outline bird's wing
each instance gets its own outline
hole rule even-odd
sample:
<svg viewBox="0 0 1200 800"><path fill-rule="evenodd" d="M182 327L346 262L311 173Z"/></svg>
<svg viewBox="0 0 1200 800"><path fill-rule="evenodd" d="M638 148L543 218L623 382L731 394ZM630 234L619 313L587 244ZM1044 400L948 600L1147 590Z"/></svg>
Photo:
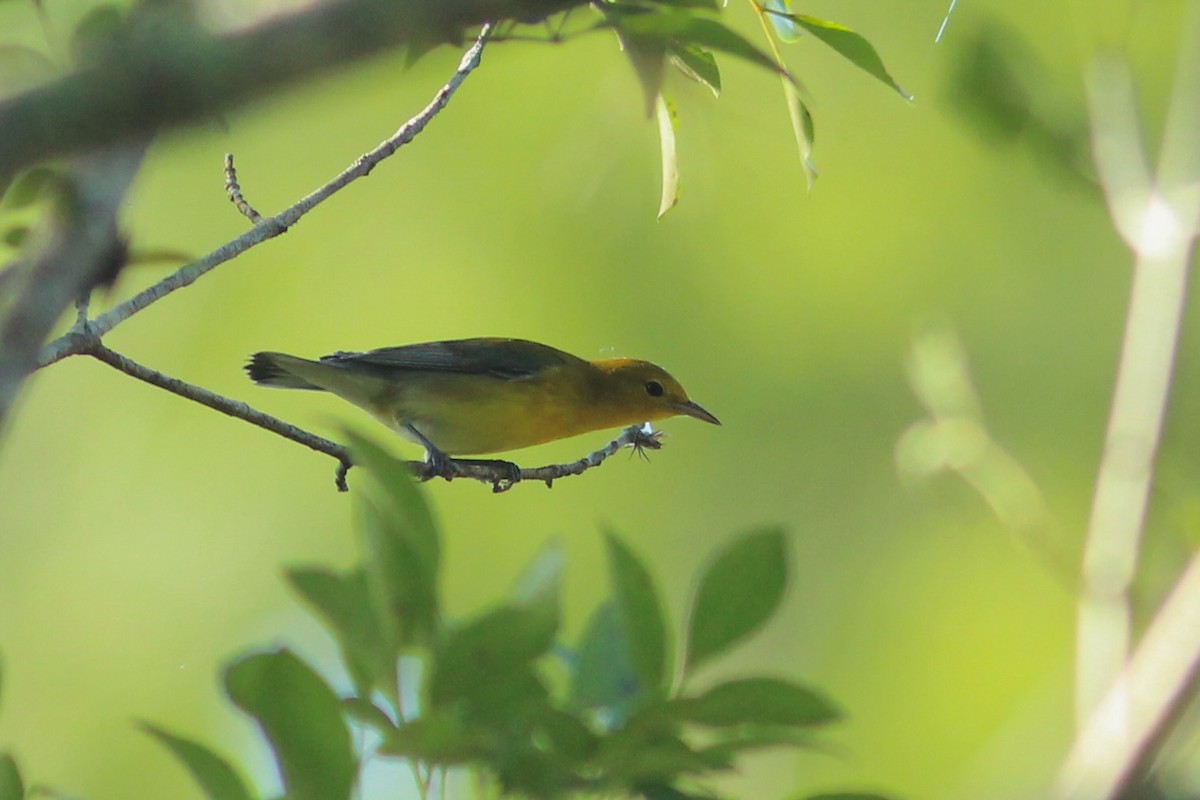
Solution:
<svg viewBox="0 0 1200 800"><path fill-rule="evenodd" d="M463 340L443 341L391 347L356 353L339 352L322 358L322 362L327 364L371 368L381 372L404 371L422 371L488 375L509 380L528 378L552 367L575 363L588 363L576 357L546 345L524 340L499 338L477 338Z"/></svg>

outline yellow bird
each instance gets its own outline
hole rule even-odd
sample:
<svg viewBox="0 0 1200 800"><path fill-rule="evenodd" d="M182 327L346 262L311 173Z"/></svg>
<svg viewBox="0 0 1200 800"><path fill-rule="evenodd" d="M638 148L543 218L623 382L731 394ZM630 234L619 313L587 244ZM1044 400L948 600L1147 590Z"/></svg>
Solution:
<svg viewBox="0 0 1200 800"><path fill-rule="evenodd" d="M251 379L264 386L328 391L366 410L405 438L426 448L431 463L451 455L485 454L518 449L592 431L683 415L720 425L717 418L690 399L678 381L661 368L649 362L624 358L588 361L549 346L520 339L476 338L399 346L358 353L340 352L314 360L273 352L256 352L245 367Z"/></svg>

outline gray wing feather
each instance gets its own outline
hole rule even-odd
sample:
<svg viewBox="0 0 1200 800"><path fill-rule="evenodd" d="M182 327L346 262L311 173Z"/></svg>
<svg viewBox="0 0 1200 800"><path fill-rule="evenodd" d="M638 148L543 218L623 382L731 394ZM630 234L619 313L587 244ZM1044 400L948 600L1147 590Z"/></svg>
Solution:
<svg viewBox="0 0 1200 800"><path fill-rule="evenodd" d="M420 371L491 375L502 379L518 379L531 377L546 369L583 360L551 347L526 340L495 338L477 338L471 339L433 342L385 348L355 353L339 352L320 358L325 364L373 368L382 373L397 371Z"/></svg>

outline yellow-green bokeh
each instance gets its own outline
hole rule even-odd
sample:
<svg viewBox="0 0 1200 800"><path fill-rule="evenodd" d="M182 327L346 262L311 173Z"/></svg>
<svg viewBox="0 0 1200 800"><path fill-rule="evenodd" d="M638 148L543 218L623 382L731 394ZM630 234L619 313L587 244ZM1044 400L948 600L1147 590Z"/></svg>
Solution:
<svg viewBox="0 0 1200 800"><path fill-rule="evenodd" d="M649 462L621 457L585 476L497 495L467 482L426 486L446 532L445 591L450 614L464 615L495 601L548 538L559 537L568 552L567 630L573 636L604 590L603 526L627 535L659 576L677 624L695 572L731 533L762 523L784 523L792 540L796 581L777 620L744 650L705 675L772 672L822 685L849 711L834 754L754 758L732 784L743 797L791 797L801 789L866 788L931 800L1014 798L1044 783L1069 740L1074 595L1028 546L1015 541L977 496L951 476L906 489L892 460L896 440L923 411L906 385L902 362L912 335L931 319L955 327L966 346L990 431L1040 485L1068 553L1084 530L1118 350L1131 265L1098 199L1019 147L979 138L945 98L961 40L996 19L1018 31L1080 114L1083 64L1102 45L1125 48L1143 85L1148 130L1160 130L1180 3L1092 5L961 1L942 44L932 43L946 4L815 3L804 12L841 21L869 37L915 102L907 103L809 37L787 51L814 102L820 180L806 193L777 78L725 57L721 99L682 81L670 85L680 112L681 203L658 221L656 126L641 115L640 89L609 35L559 45L495 44L448 109L409 147L275 238L120 326L108 343L136 360L326 434L368 421L332 397L257 389L239 369L248 353L271 348L307 355L477 334L534 338L586 357L628 354L661 363L726 424L717 429L684 419L667 421L668 445ZM90 799L199 796L179 767L131 723L144 718L264 764L260 746L217 689L219 667L245 648L287 644L328 663L329 646L283 587L282 566L315 561L344 565L355 559L350 497L333 491L333 462L270 434L148 387L82 357L43 370L29 384L0 454L0 649L5 659L0 748L13 748L32 779ZM204 253L247 228L223 193L222 154L235 153L247 199L270 215L323 183L423 106L460 58L447 47L405 71L400 57L384 57L156 142L124 213L136 245ZM1196 421L1177 404L1163 461L1171 478L1157 496L1151 534L1167 565L1196 534ZM1200 342L1191 324L1181 344L1179 402L1195 401ZM520 453L522 463L572 459L606 441L599 435ZM166 271L143 266L124 274L113 299L128 295ZM759 33L749 8L735 1L727 13L749 37ZM18 4L6 4L0 21L30 26Z"/></svg>

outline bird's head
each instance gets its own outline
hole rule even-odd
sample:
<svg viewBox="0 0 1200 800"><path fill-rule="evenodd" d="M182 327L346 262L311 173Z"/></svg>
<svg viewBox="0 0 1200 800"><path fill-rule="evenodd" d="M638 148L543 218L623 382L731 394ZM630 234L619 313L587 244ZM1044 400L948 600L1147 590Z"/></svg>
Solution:
<svg viewBox="0 0 1200 800"><path fill-rule="evenodd" d="M621 424L655 420L678 415L687 415L715 425L721 424L717 418L689 398L681 384L661 367L646 361L621 358L593 362L600 371L605 402L626 417Z"/></svg>

